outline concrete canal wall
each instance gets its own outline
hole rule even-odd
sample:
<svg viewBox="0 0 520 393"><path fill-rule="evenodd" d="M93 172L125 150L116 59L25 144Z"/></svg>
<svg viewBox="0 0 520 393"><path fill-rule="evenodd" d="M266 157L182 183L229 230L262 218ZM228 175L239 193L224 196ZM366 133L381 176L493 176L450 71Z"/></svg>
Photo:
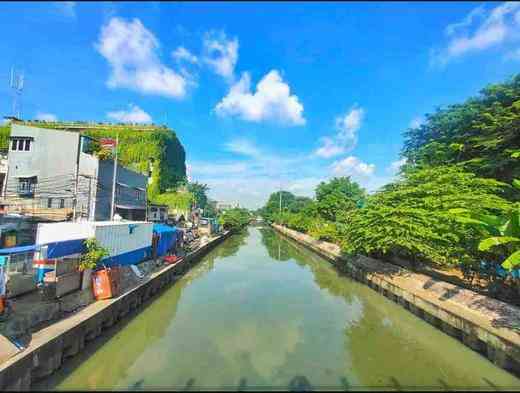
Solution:
<svg viewBox="0 0 520 393"><path fill-rule="evenodd" d="M446 333L458 339L467 346L485 356L498 366L520 377L520 309L508 304L423 274L416 273L398 266L363 256L348 258L342 256L340 247L334 244L314 239L310 236L273 223L276 230L330 260L339 270L364 283Z"/></svg>
<svg viewBox="0 0 520 393"><path fill-rule="evenodd" d="M143 283L116 298L93 303L70 317L57 322L33 334L31 343L26 349L0 364L0 391L17 390L29 390L32 383L51 374L61 366L62 362L80 352L85 347L85 343L93 340L101 334L106 329L117 323L132 310L137 309L145 302L174 282L208 252L232 234L228 232L203 245L199 248L186 256L183 260L175 265L170 265L154 273Z"/></svg>

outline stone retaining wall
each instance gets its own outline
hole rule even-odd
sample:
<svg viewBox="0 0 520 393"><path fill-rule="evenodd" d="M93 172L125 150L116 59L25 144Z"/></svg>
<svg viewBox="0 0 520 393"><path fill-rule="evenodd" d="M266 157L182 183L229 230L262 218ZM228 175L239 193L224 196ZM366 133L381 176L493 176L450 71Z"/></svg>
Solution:
<svg viewBox="0 0 520 393"><path fill-rule="evenodd" d="M362 256L347 258L342 255L340 247L334 244L314 239L308 235L272 223L274 229L330 260L339 270L364 283L446 333L458 339L467 346L485 356L498 366L520 377L520 310L516 307L426 275L413 272L393 264Z"/></svg>
<svg viewBox="0 0 520 393"><path fill-rule="evenodd" d="M147 281L116 298L93 303L70 317L49 326L33 334L32 340L29 347L0 364L0 391L19 390L28 390L33 382L48 376L61 367L62 362L81 351L86 343L101 335L104 330L118 322L132 310L137 309L145 302L174 282L204 255L231 234L227 232L190 253L180 262L172 266L167 266L159 271L152 274Z"/></svg>

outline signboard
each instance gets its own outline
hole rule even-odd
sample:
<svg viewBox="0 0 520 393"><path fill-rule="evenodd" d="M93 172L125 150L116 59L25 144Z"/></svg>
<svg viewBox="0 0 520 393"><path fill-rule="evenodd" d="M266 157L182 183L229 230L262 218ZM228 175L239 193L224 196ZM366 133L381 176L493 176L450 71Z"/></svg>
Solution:
<svg viewBox="0 0 520 393"><path fill-rule="evenodd" d="M100 138L99 141L102 148L107 148L105 149L113 150L117 145L117 143L115 139L111 138Z"/></svg>

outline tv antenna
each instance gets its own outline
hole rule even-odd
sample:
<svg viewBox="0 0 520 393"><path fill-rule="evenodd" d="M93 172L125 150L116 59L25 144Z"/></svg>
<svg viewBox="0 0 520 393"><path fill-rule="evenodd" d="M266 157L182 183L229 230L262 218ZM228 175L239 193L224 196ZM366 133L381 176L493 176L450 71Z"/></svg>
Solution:
<svg viewBox="0 0 520 393"><path fill-rule="evenodd" d="M21 118L20 103L20 99L24 86L24 73L16 70L12 66L11 70L10 81L10 88L12 89L13 93L12 115L19 119Z"/></svg>

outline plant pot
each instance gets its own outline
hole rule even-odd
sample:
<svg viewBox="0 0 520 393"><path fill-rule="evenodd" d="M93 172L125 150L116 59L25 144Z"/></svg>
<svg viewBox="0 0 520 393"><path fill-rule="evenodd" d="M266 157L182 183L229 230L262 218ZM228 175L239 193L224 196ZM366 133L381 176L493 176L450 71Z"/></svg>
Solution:
<svg viewBox="0 0 520 393"><path fill-rule="evenodd" d="M82 275L81 290L83 290L91 288L92 284L92 269L85 269L84 271L83 269Z"/></svg>

